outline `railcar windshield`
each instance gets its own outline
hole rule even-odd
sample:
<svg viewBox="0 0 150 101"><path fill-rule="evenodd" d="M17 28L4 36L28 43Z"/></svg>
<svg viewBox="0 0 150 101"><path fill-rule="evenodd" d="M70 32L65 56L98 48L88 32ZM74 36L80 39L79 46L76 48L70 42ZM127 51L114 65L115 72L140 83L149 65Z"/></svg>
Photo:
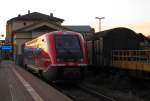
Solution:
<svg viewBox="0 0 150 101"><path fill-rule="evenodd" d="M80 40L79 40L78 36L72 35L56 35L55 38L56 46L57 54L57 58L60 59L80 59L82 57L82 53L80 44Z"/></svg>

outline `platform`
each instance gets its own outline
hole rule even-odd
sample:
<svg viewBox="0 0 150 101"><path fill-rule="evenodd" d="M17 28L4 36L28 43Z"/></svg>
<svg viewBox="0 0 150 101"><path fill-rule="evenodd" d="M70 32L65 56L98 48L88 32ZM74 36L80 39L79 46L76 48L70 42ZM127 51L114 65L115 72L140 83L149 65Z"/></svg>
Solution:
<svg viewBox="0 0 150 101"><path fill-rule="evenodd" d="M16 65L15 64L13 61L2 61L0 65L0 101L72 101L72 100L58 91L54 88L49 85L38 78L34 76L30 73L26 71L22 68Z"/></svg>

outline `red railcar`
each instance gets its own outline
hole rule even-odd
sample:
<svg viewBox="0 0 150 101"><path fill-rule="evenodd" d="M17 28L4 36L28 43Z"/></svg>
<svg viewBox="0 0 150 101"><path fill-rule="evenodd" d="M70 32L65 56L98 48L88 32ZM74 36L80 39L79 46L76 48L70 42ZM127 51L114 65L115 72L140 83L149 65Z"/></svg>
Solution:
<svg viewBox="0 0 150 101"><path fill-rule="evenodd" d="M34 70L41 74L46 79L51 81L52 80L66 78L77 78L82 76L82 73L84 69L87 65L88 64L87 59L87 52L86 43L84 39L80 33L68 31L55 31L53 32L47 33L37 38L25 43L24 52L24 65L30 69Z"/></svg>

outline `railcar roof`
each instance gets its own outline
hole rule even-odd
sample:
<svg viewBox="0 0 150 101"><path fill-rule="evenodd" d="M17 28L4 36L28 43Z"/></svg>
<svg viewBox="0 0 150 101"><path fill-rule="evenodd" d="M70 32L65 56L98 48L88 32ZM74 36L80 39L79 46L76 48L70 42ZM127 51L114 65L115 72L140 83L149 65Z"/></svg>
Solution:
<svg viewBox="0 0 150 101"><path fill-rule="evenodd" d="M47 35L52 34L79 34L81 33L70 31L55 31L47 33Z"/></svg>

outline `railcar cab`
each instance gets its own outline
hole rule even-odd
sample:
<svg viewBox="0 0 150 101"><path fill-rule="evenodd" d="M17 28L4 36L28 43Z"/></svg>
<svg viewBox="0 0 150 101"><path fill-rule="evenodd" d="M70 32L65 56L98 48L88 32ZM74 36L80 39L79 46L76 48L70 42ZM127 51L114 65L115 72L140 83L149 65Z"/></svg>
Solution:
<svg viewBox="0 0 150 101"><path fill-rule="evenodd" d="M84 39L80 33L72 32L68 31L62 32L64 31L57 31L53 32L47 33L33 40L26 43L25 44L24 52L25 54L25 61L26 65L30 66L30 68L34 68L35 70L40 71L40 72L43 76L49 80L49 79L51 80L55 75L55 77L63 73L64 75L64 71L67 71L67 76L68 74L71 76L75 74L77 74L75 73L83 70L81 69L87 66L87 54L86 43Z"/></svg>

